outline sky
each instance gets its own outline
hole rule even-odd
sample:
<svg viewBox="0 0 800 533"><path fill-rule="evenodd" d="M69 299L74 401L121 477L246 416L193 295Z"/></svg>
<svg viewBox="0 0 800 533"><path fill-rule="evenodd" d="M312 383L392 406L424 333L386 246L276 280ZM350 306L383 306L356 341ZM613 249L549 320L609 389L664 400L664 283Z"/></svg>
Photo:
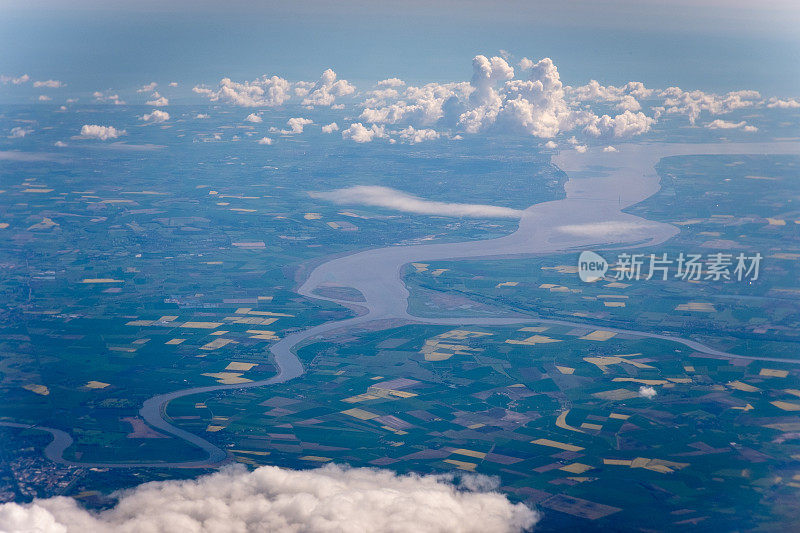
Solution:
<svg viewBox="0 0 800 533"><path fill-rule="evenodd" d="M291 80L314 80L328 67L357 84L396 76L411 82L463 80L470 76L469 59L477 54L493 55L505 50L515 59L552 57L565 83L579 85L595 78L602 83L623 83L635 79L649 86L725 91L748 87L774 96L798 96L800 85L800 3L793 1L762 2L710 0L536 2L410 1L392 4L346 0L338 2L226 2L194 1L154 2L18 0L0 0L0 75L13 76L28 74L34 79L60 79L74 95L105 89L124 91L156 79L184 84L213 83L226 76L236 80L276 74ZM0 90L0 101L10 101L14 88Z"/></svg>

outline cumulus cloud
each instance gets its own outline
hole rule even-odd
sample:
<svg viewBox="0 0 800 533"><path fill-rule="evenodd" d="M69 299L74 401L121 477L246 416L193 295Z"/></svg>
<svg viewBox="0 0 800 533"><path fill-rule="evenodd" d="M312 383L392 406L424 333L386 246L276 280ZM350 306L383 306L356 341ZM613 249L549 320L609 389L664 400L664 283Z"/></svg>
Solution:
<svg viewBox="0 0 800 533"><path fill-rule="evenodd" d="M332 122L332 123L325 125L323 125L321 129L323 133L331 133L339 130L339 126L336 122Z"/></svg>
<svg viewBox="0 0 800 533"><path fill-rule="evenodd" d="M412 86L407 87L401 93L394 89L386 89L369 92L369 99L362 103L365 107L359 118L363 122L383 124L394 124L402 122L418 125L431 125L441 120L447 120L446 115L452 115L456 119L466 105L465 100L474 89L466 81L456 83L431 83L420 87ZM392 98L398 98L390 104L385 101Z"/></svg>
<svg viewBox="0 0 800 533"><path fill-rule="evenodd" d="M678 87L671 87L659 93L664 99L664 106L668 114L685 114L689 119L690 123L694 125L701 113L705 111L713 115L725 114L741 108L753 107L759 104L761 96L757 91L748 90L734 91L721 95L699 91L684 91Z"/></svg>
<svg viewBox="0 0 800 533"><path fill-rule="evenodd" d="M151 122L158 123L166 121L170 119L170 115L166 112L159 110L153 110L150 114L145 114L140 118L146 122Z"/></svg>
<svg viewBox="0 0 800 533"><path fill-rule="evenodd" d="M263 145L271 145L273 144L273 140L271 138L267 137L263 137L257 141L258 144Z"/></svg>
<svg viewBox="0 0 800 533"><path fill-rule="evenodd" d="M445 476L398 475L390 471L364 468L352 469L329 465L320 469L296 471L266 465L249 473L244 467L230 467L195 480L178 480L146 483L134 489L120 492L118 504L97 514L84 510L73 499L62 497L38 500L30 504L7 503L0 506L0 530L10 533L37 531L43 533L118 533L188 531L199 533L234 531L245 533L260 531L322 533L337 531L419 531L435 533L508 533L529 530L539 519L539 514L520 503L513 504L503 495L493 490L486 477L470 475L458 486Z"/></svg>
<svg viewBox="0 0 800 533"><path fill-rule="evenodd" d="M87 139L94 139L105 140L114 139L126 133L125 130L119 130L112 126L92 125L86 124L81 127L80 136Z"/></svg>
<svg viewBox="0 0 800 533"><path fill-rule="evenodd" d="M319 80L308 92L302 101L302 105L311 106L331 106L335 101L336 97L345 96L355 93L355 87L346 80L337 80L337 75L331 68L324 71Z"/></svg>
<svg viewBox="0 0 800 533"><path fill-rule="evenodd" d="M303 133L305 126L313 123L312 119L294 117L287 120L288 130L281 130L281 133L288 134L296 134Z"/></svg>
<svg viewBox="0 0 800 533"><path fill-rule="evenodd" d="M118 94L107 93L109 92L104 93L99 91L94 91L93 96L97 103L110 103L116 105L125 105L126 102L120 98Z"/></svg>
<svg viewBox="0 0 800 533"><path fill-rule="evenodd" d="M158 92L154 92L151 97L151 100L145 101L146 105L157 106L155 107L167 106L169 103L167 98L162 96Z"/></svg>
<svg viewBox="0 0 800 533"><path fill-rule="evenodd" d="M474 75L471 83L476 91L470 95L470 105L482 101L481 105L473 106L461 115L458 122L469 134L490 128L527 134L542 138L551 138L563 131L568 131L578 126L586 124L594 115L584 110L576 110L570 107L565 97L565 92L557 69L551 59L545 58L535 63L524 58L520 63L521 70L526 73L527 79L511 79L514 71L503 68L504 59L494 58L490 61L492 73L489 79L507 79L498 91L485 88L487 65L481 55L473 63ZM500 76L494 76L495 67L500 69Z"/></svg>
<svg viewBox="0 0 800 533"><path fill-rule="evenodd" d="M382 80L377 83L378 87L401 87L405 85L404 81L398 78L391 78Z"/></svg>
<svg viewBox="0 0 800 533"><path fill-rule="evenodd" d="M559 145L555 142L551 140L549 141L547 141L544 145L545 148L551 150L556 149L558 146Z"/></svg>
<svg viewBox="0 0 800 533"><path fill-rule="evenodd" d="M59 88L63 86L62 82L58 80L48 79L50 80L38 81L34 81L33 86L36 88Z"/></svg>
<svg viewBox="0 0 800 533"><path fill-rule="evenodd" d="M647 116L643 112L633 113L630 110L625 112L612 118L608 115L603 115L599 117L594 116L589 119L589 123L585 126L583 132L589 135L598 137L603 136L608 136L616 138L623 138L643 134L650 130L651 126L655 123L655 119Z"/></svg>
<svg viewBox="0 0 800 533"><path fill-rule="evenodd" d="M774 97L772 97L767 100L766 108L793 109L800 108L800 101L793 99L781 99Z"/></svg>
<svg viewBox="0 0 800 533"><path fill-rule="evenodd" d="M603 148L603 152L610 153L616 152L618 151L614 146L610 146L610 145Z"/></svg>
<svg viewBox="0 0 800 533"><path fill-rule="evenodd" d="M253 123L261 123L263 119L262 118L262 117L257 114L253 113L250 113L245 119L245 121Z"/></svg>
<svg viewBox="0 0 800 533"><path fill-rule="evenodd" d="M408 127L400 131L399 134L402 139L410 144L414 144L426 141L438 139L440 137L440 133L432 129L415 129L411 126Z"/></svg>
<svg viewBox="0 0 800 533"><path fill-rule="evenodd" d="M603 102L616 103L616 107L621 110L638 111L642 108L638 100L652 97L656 91L646 88L642 82L629 82L622 86L612 86L614 85L603 86L595 80L591 80L587 85L576 87L565 87L565 91L571 100L578 103L591 102Z"/></svg>
<svg viewBox="0 0 800 533"><path fill-rule="evenodd" d="M46 95L39 95L38 97L38 101L50 101L53 99Z"/></svg>
<svg viewBox="0 0 800 533"><path fill-rule="evenodd" d="M137 88L137 93L151 92L154 91L158 84L155 82L151 82L149 83L144 85L138 89Z"/></svg>
<svg viewBox="0 0 800 533"><path fill-rule="evenodd" d="M385 128L372 123L370 128L365 127L362 123L353 123L346 129L342 131L342 138L352 140L357 143L367 143L372 141L373 139L386 137Z"/></svg>
<svg viewBox="0 0 800 533"><path fill-rule="evenodd" d="M195 119L208 119L210 115L202 113L199 113L195 115Z"/></svg>
<svg viewBox="0 0 800 533"><path fill-rule="evenodd" d="M526 71L531 69L535 64L535 62L530 59L526 57L523 57L518 63L519 68L523 71Z"/></svg>
<svg viewBox="0 0 800 533"><path fill-rule="evenodd" d="M23 138L34 131L33 129L25 127L15 127L10 130L9 138Z"/></svg>
<svg viewBox="0 0 800 533"><path fill-rule="evenodd" d="M379 186L355 186L324 192L309 192L310 197L326 200L339 204L349 204L366 205L391 209L404 212L431 215L480 218L521 218L522 211L506 207L478 204L451 203L427 200L392 188Z"/></svg>
<svg viewBox="0 0 800 533"><path fill-rule="evenodd" d="M366 93L366 99L361 102L363 109L359 117L360 123L385 124L398 124L425 129L434 126L455 127L472 134L488 131L521 133L543 138L552 138L563 132L584 128L584 133L592 136L625 137L640 135L650 130L656 119L643 113L639 99L650 98L656 93L639 82L630 82L620 87L602 86L595 81L578 88L564 87L555 64L548 58L534 61L524 57L519 63L520 77L504 57L476 55L473 59L473 74L469 82L439 84L435 83L419 87L409 86L402 89L400 83L379 82L379 89ZM620 114L596 116L589 108L580 105L585 101L614 103Z"/></svg>
<svg viewBox="0 0 800 533"><path fill-rule="evenodd" d="M266 77L266 75L255 80L239 83L233 81L229 78L224 78L220 81L216 90L201 86L194 86L193 92L205 96L212 101L218 101L246 107L270 106L277 106L283 104L291 98L291 83L284 79L277 76Z"/></svg>
<svg viewBox="0 0 800 533"><path fill-rule="evenodd" d="M706 128L711 129L740 129L746 132L754 132L758 131L758 127L747 125L746 121L734 122L727 121L719 119L717 119L705 125Z"/></svg>
<svg viewBox="0 0 800 533"><path fill-rule="evenodd" d="M15 85L19 85L30 81L30 77L28 74L24 74L18 77L8 76L0 76L0 81L4 84L11 83Z"/></svg>
<svg viewBox="0 0 800 533"><path fill-rule="evenodd" d="M54 144L54 146L59 147L66 147L67 145L68 144L62 141L56 141Z"/></svg>
<svg viewBox="0 0 800 533"><path fill-rule="evenodd" d="M654 387L650 386L641 386L639 389L639 395L644 398L648 399L652 399L658 394Z"/></svg>

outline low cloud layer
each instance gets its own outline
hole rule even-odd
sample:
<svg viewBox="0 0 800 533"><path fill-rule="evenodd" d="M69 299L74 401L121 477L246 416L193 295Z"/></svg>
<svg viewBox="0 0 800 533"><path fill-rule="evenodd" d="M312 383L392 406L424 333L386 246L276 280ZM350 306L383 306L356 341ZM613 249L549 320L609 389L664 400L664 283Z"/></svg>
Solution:
<svg viewBox="0 0 800 533"><path fill-rule="evenodd" d="M326 200L339 204L354 204L381 207L409 213L444 216L480 218L521 218L523 211L504 207L480 204L451 203L427 200L392 188L379 186L355 186L324 192L309 192L310 197Z"/></svg>
<svg viewBox="0 0 800 533"><path fill-rule="evenodd" d="M122 533L186 531L196 533L248 532L305 533L352 531L451 533L518 532L531 528L539 519L538 513L521 504L513 504L502 494L494 492L490 478L471 476L458 487L443 476L397 475L391 471L365 468L351 469L329 465L321 469L299 471L266 466L251 472L236 466L195 480L152 482L121 493L117 506L99 513L91 513L79 507L75 500L63 497L38 500L26 505L11 503L0 505L0 530L7 533L37 532L42 533Z"/></svg>

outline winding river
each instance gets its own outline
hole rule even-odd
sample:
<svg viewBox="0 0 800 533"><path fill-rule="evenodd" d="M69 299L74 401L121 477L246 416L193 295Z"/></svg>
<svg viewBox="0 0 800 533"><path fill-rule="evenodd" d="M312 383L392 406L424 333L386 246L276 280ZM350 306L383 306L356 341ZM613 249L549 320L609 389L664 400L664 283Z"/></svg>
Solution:
<svg viewBox="0 0 800 533"><path fill-rule="evenodd" d="M622 211L626 208L644 200L659 191L659 180L654 167L663 157L683 155L754 154L800 154L800 142L777 142L772 143L676 144L622 144L615 153L593 148L582 154L569 150L553 157L553 163L566 172L565 198L533 205L524 211L516 231L500 238L464 242L387 247L372 249L329 260L313 269L297 291L300 295L331 301L355 310L360 315L349 319L328 322L287 335L270 347L278 373L269 379L241 384L194 387L154 396L144 402L139 414L152 427L201 448L209 455L206 459L188 462L86 463L64 460L63 453L72 443L72 438L63 430L5 422L0 425L41 429L53 434L53 440L44 450L48 458L62 464L84 467L137 467L186 468L213 467L227 461L227 453L201 437L174 426L165 414L166 404L175 399L190 395L226 390L239 390L285 382L304 374L303 366L296 354L297 347L336 331L378 324L422 323L448 325L499 325L531 322L583 326L591 324L514 314L504 317L423 318L408 313L408 291L401 277L403 267L409 263L456 259L472 259L553 254L577 250L658 245L679 233L674 226L644 219ZM730 354L688 339L642 331L603 327L610 331L677 342L697 351L720 357L783 361L787 360ZM331 285L354 288L363 295L365 300L357 303L317 294L315 290Z"/></svg>

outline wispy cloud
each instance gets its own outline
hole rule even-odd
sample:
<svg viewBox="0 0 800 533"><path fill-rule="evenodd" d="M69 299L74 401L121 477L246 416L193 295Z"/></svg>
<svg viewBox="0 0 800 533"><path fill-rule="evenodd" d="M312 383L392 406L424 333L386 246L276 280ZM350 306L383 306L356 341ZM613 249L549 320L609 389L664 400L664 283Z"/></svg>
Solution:
<svg viewBox="0 0 800 533"><path fill-rule="evenodd" d="M480 218L521 218L523 211L510 208L481 204L451 203L427 200L392 188L380 186L356 186L324 192L309 192L310 197L325 200L340 204L354 204L380 207L405 212L429 215Z"/></svg>

